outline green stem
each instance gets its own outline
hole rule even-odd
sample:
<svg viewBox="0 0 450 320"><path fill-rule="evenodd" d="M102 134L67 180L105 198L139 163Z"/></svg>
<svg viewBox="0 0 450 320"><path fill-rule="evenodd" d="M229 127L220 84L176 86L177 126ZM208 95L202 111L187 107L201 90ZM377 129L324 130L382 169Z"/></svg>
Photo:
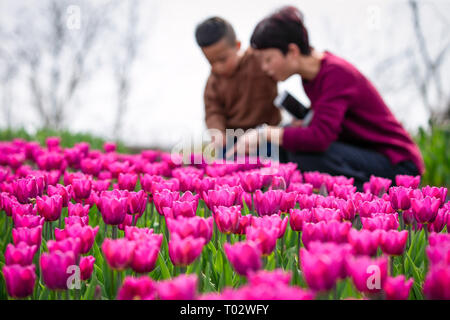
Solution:
<svg viewBox="0 0 450 320"><path fill-rule="evenodd" d="M391 255L389 258L390 275L392 277L394 277L394 256Z"/></svg>
<svg viewBox="0 0 450 320"><path fill-rule="evenodd" d="M112 228L112 237L113 239L117 239L117 227L118 229L117 225L113 225Z"/></svg>
<svg viewBox="0 0 450 320"><path fill-rule="evenodd" d="M227 243L231 243L231 241L230 234L228 234L226 235L227 241Z"/></svg>
<svg viewBox="0 0 450 320"><path fill-rule="evenodd" d="M135 216L137 215L133 214L132 217L132 226L135 226Z"/></svg>

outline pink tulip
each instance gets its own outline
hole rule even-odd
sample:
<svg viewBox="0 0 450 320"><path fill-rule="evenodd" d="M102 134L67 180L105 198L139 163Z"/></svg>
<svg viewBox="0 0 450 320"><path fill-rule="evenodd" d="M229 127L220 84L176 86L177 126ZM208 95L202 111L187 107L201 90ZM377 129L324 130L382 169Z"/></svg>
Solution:
<svg viewBox="0 0 450 320"><path fill-rule="evenodd" d="M35 207L34 208L32 204L21 204L16 201L15 198L12 198L4 197L3 204L3 208L8 216L12 216L13 220L18 216L25 216L23 215L31 216L35 216L37 215L37 211Z"/></svg>
<svg viewBox="0 0 450 320"><path fill-rule="evenodd" d="M240 300L314 300L314 295L311 291L283 284L278 284L274 287L273 285L263 284L258 285L252 285L244 286L233 292L223 294L225 300L235 299Z"/></svg>
<svg viewBox="0 0 450 320"><path fill-rule="evenodd" d="M279 213L281 200L283 196L283 190L271 190L264 193L261 190L257 190L254 194L254 203L255 209L259 216L270 215Z"/></svg>
<svg viewBox="0 0 450 320"><path fill-rule="evenodd" d="M303 195L312 195L313 191L313 187L311 184L307 183L291 183L287 189L285 189L289 192L291 192L293 191L297 192L298 196Z"/></svg>
<svg viewBox="0 0 450 320"><path fill-rule="evenodd" d="M224 187L217 190L209 190L201 195L203 199L210 210L217 206L224 206L229 207L235 205L237 195L235 191L228 187Z"/></svg>
<svg viewBox="0 0 450 320"><path fill-rule="evenodd" d="M442 263L446 265L450 265L450 242L445 242L436 246L431 246L431 245L426 248L426 253L428 258L431 263L431 265L436 265Z"/></svg>
<svg viewBox="0 0 450 320"><path fill-rule="evenodd" d="M381 177L377 177L372 175L369 182L365 183L363 187L365 192L370 192L374 195L376 196L380 196L384 193L387 192L392 182L390 179L383 178Z"/></svg>
<svg viewBox="0 0 450 320"><path fill-rule="evenodd" d="M127 213L133 215L137 214L137 215L141 216L144 212L146 208L148 198L146 193L142 190L141 190L137 192L131 192L128 194L127 203Z"/></svg>
<svg viewBox="0 0 450 320"><path fill-rule="evenodd" d="M420 183L421 178L419 175L414 177L415 176L403 175L398 175L395 177L396 185L401 186L407 188L417 189Z"/></svg>
<svg viewBox="0 0 450 320"><path fill-rule="evenodd" d="M164 216L167 217L176 218L181 216L186 217L194 217L196 214L198 203L199 202L193 201L173 201L172 206L172 208L165 207L163 208Z"/></svg>
<svg viewBox="0 0 450 320"><path fill-rule="evenodd" d="M215 186L216 181L215 178L210 178L206 177L202 179L198 178L194 178L193 181L194 188L196 193L201 195L203 192L207 192L209 190L213 190Z"/></svg>
<svg viewBox="0 0 450 320"><path fill-rule="evenodd" d="M103 219L105 224L112 225L117 225L121 224L124 220L127 213L127 198L122 196L119 192L112 192L110 193L106 192L102 192L99 200L98 207Z"/></svg>
<svg viewBox="0 0 450 320"><path fill-rule="evenodd" d="M109 189L111 182L111 180L107 178L106 179L98 180L93 180L92 183L92 190L96 191L97 192L107 191Z"/></svg>
<svg viewBox="0 0 450 320"><path fill-rule="evenodd" d="M71 216L64 218L64 219L66 227L69 225L79 224L82 226L87 226L89 223L89 216L80 217L78 216Z"/></svg>
<svg viewBox="0 0 450 320"><path fill-rule="evenodd" d="M247 276L250 272L259 270L262 266L261 256L262 254L261 250L257 243L250 241L243 242L238 242L232 245L228 243L224 243L224 250L228 259L236 272L241 275Z"/></svg>
<svg viewBox="0 0 450 320"><path fill-rule="evenodd" d="M286 272L280 268L272 271L263 270L255 271L250 271L248 274L248 280L250 285L256 286L261 284L276 285L278 284L289 285L291 278L291 272Z"/></svg>
<svg viewBox="0 0 450 320"><path fill-rule="evenodd" d="M275 249L278 233L280 231L274 228L269 228L255 227L249 226L251 227L247 227L246 233L246 237L248 241L253 241L258 244L262 252L262 256L266 256L272 253L272 251Z"/></svg>
<svg viewBox="0 0 450 320"><path fill-rule="evenodd" d="M80 270L81 280L85 281L88 280L91 276L94 268L94 264L96 259L92 256L83 256L85 257L81 257L79 264Z"/></svg>
<svg viewBox="0 0 450 320"><path fill-rule="evenodd" d="M262 176L260 172L254 171L256 172L238 172L238 175L240 179L241 185L246 192L248 192L252 193L259 189L261 189L263 183L262 178Z"/></svg>
<svg viewBox="0 0 450 320"><path fill-rule="evenodd" d="M71 183L72 185L73 198L78 202L82 200L88 199L91 193L92 189L92 179L88 179L84 178L86 179L73 179Z"/></svg>
<svg viewBox="0 0 450 320"><path fill-rule="evenodd" d="M45 219L45 218L39 216L33 215L23 215L13 214L14 227L16 228L20 228L24 227L29 228L34 228L39 226L43 226Z"/></svg>
<svg viewBox="0 0 450 320"><path fill-rule="evenodd" d="M283 237L285 233L286 227L287 227L288 217L285 217L283 220L279 215L275 214L274 215L259 217L254 217L251 224L253 227L264 228L273 228L277 229L277 237L278 239Z"/></svg>
<svg viewBox="0 0 450 320"><path fill-rule="evenodd" d="M391 187L389 190L389 194L391 206L396 210L408 210L411 206L410 193L411 189L403 187Z"/></svg>
<svg viewBox="0 0 450 320"><path fill-rule="evenodd" d="M177 233L173 233L169 242L169 255L172 262L175 266L180 266L185 267L189 265L195 261L200 255L204 246L205 242L205 238L195 238L191 236L182 239Z"/></svg>
<svg viewBox="0 0 450 320"><path fill-rule="evenodd" d="M444 187L435 187L425 186L425 187L421 189L422 193L424 197L428 196L440 200L441 205L444 205L446 198L448 189Z"/></svg>
<svg viewBox="0 0 450 320"><path fill-rule="evenodd" d="M16 298L24 298L28 296L32 295L34 288L36 280L35 265L23 266L16 264L11 265L7 265L3 266L2 271L5 279L6 285L6 289L9 296Z"/></svg>
<svg viewBox="0 0 450 320"><path fill-rule="evenodd" d="M250 226L252 223L253 217L251 214L247 214L240 217L237 229L234 230L233 233L239 235L244 235L248 226Z"/></svg>
<svg viewBox="0 0 450 320"><path fill-rule="evenodd" d="M118 293L118 300L154 300L156 293L156 285L152 279L147 276L142 276L138 278L127 276L124 280L122 285Z"/></svg>
<svg viewBox="0 0 450 320"><path fill-rule="evenodd" d="M447 264L440 264L431 266L431 267L426 277L424 284L423 290L425 295L428 299L441 300L450 300L450 266Z"/></svg>
<svg viewBox="0 0 450 320"><path fill-rule="evenodd" d="M90 209L89 205L83 205L79 203L73 204L74 203L69 203L68 206L68 216L70 217L72 216L85 217L89 215L89 211Z"/></svg>
<svg viewBox="0 0 450 320"><path fill-rule="evenodd" d="M324 174L323 174L317 171L312 171L314 172L305 172L303 173L305 181L306 182L312 184L315 190L316 189L317 190L321 188L322 184L326 183L325 182L326 177L330 175Z"/></svg>
<svg viewBox="0 0 450 320"><path fill-rule="evenodd" d="M14 195L21 204L24 204L29 203L30 199L34 199L39 195L40 191L37 180L34 176L30 178L26 178L18 179L13 182Z"/></svg>
<svg viewBox="0 0 450 320"><path fill-rule="evenodd" d="M55 186L49 185L48 188L48 195L51 196L59 194L62 198L62 206L64 207L68 207L71 197L72 192L72 188L70 185L66 187L62 185L58 184Z"/></svg>
<svg viewBox="0 0 450 320"><path fill-rule="evenodd" d="M355 229L350 229L348 236L349 243L352 245L354 255L361 255L376 256L379 243L379 231L371 231L363 229L360 232Z"/></svg>
<svg viewBox="0 0 450 320"><path fill-rule="evenodd" d="M81 165L81 169L83 173L91 175L97 177L100 172L102 168L102 164L100 159L96 159L84 158L86 159L82 159L80 165Z"/></svg>
<svg viewBox="0 0 450 320"><path fill-rule="evenodd" d="M165 189L160 192L157 192L153 194L153 201L156 209L159 214L162 215L164 214L163 209L165 207L172 207L173 201L175 201L179 199L179 192L173 192L167 189Z"/></svg>
<svg viewBox="0 0 450 320"><path fill-rule="evenodd" d="M272 190L286 190L286 182L284 178L283 177L275 176L272 179L271 185L269 189ZM290 191L292 191L291 189Z"/></svg>
<svg viewBox="0 0 450 320"><path fill-rule="evenodd" d="M160 281L157 286L158 297L162 300L192 300L196 299L197 283L197 275L181 275L176 277L169 280Z"/></svg>
<svg viewBox="0 0 450 320"><path fill-rule="evenodd" d="M394 278L388 276L383 287L387 300L408 300L409 293L414 281L412 278L405 282L405 275L400 275Z"/></svg>
<svg viewBox="0 0 450 320"><path fill-rule="evenodd" d="M85 254L89 252L92 247L99 229L99 226L94 227L88 226L83 226L80 224L75 224L71 225L68 225L62 230L55 228L55 240L60 241L69 238L78 238L81 240L81 244L80 253Z"/></svg>
<svg viewBox="0 0 450 320"><path fill-rule="evenodd" d="M379 214L373 214L373 218L361 218L363 229L367 229L368 230L373 231L377 229L389 231L387 230L397 230L399 226L398 218L398 214L385 214L381 213Z"/></svg>
<svg viewBox="0 0 450 320"><path fill-rule="evenodd" d="M62 197L59 195L55 195L50 197L48 196L43 196L42 198L38 196L36 199L36 203L37 211L40 216L44 217L46 221L55 221L60 218L62 210Z"/></svg>
<svg viewBox="0 0 450 320"><path fill-rule="evenodd" d="M295 192L283 192L282 195L280 202L280 208L281 212L287 212L295 207L297 198L297 193Z"/></svg>
<svg viewBox="0 0 450 320"><path fill-rule="evenodd" d="M42 274L43 281L48 288L52 290L64 290L68 289L67 281L70 275L71 275L69 267L76 265L76 259L75 254L71 251L63 252L58 250L52 253L43 253L40 258L40 266Z"/></svg>
<svg viewBox="0 0 450 320"><path fill-rule="evenodd" d="M323 208L317 207L319 208L312 208L311 213L312 211L312 221L316 223L322 221L328 222L331 221L341 221L341 213L339 209Z"/></svg>
<svg viewBox="0 0 450 320"><path fill-rule="evenodd" d="M427 196L422 200L414 199L411 200L411 206L415 216L417 222L424 224L431 223L435 220L441 203L438 199Z"/></svg>
<svg viewBox="0 0 450 320"><path fill-rule="evenodd" d="M228 207L220 206L213 209L213 214L215 222L220 232L227 234L233 233L238 227L241 214L241 206L234 206Z"/></svg>
<svg viewBox="0 0 450 320"><path fill-rule="evenodd" d="M334 261L334 267L336 271L339 278L343 279L347 277L346 262L346 258L352 254L352 246L347 243L339 243L339 244L332 242L322 242L314 241L309 244L308 248L308 252L315 255L322 256L326 256Z"/></svg>
<svg viewBox="0 0 450 320"><path fill-rule="evenodd" d="M206 244L211 240L213 229L213 217L203 218L196 216L188 218L184 217L179 217L176 219L167 218L166 221L168 229L170 234L177 233L181 238L185 238L189 236L193 236L195 238L204 238Z"/></svg>
<svg viewBox="0 0 450 320"><path fill-rule="evenodd" d="M129 267L132 260L134 252L136 248L136 242L132 241L122 238L113 240L106 238L102 245L102 250L109 266L113 269L121 271Z"/></svg>
<svg viewBox="0 0 450 320"><path fill-rule="evenodd" d="M301 209L291 209L289 213L290 217L289 219L290 225L293 231L302 231L303 229L303 225L307 222L311 222L312 220L312 215L311 210L307 209L299 210Z"/></svg>
<svg viewBox="0 0 450 320"><path fill-rule="evenodd" d="M299 203L300 209L311 209L316 206L315 205L317 195L314 194L310 195L305 195L299 194L297 198L297 202Z"/></svg>
<svg viewBox="0 0 450 320"><path fill-rule="evenodd" d="M316 291L326 291L332 289L335 285L337 279L338 279L340 270L336 267L336 263L335 258L330 255L320 254L315 254L311 253L302 247L300 250L300 257L301 269L309 288Z"/></svg>
<svg viewBox="0 0 450 320"><path fill-rule="evenodd" d="M49 253L53 253L57 251L66 252L71 252L75 255L75 259L77 262L80 255L81 245L81 240L78 238L66 238L66 239L58 241L51 240L47 241L47 244Z"/></svg>
<svg viewBox="0 0 450 320"><path fill-rule="evenodd" d="M33 258L39 248L35 245L30 246L23 242L21 242L15 246L12 244L8 244L5 251L5 264L8 265L18 264L22 266L26 266L32 264L33 264Z"/></svg>
<svg viewBox="0 0 450 320"><path fill-rule="evenodd" d="M385 254L392 255L402 255L406 247L406 243L408 236L408 231L404 230L402 231L388 230L390 231L381 230L379 240L380 246L382 250Z"/></svg>
<svg viewBox="0 0 450 320"><path fill-rule="evenodd" d="M30 246L35 245L40 248L41 242L42 230L42 226L37 226L39 227L31 228L25 228L27 227L19 228L15 228L12 230L13 242L17 246L20 242L24 242Z"/></svg>
<svg viewBox="0 0 450 320"><path fill-rule="evenodd" d="M386 257L382 257L374 259L364 256L358 257L348 257L346 264L347 272L351 277L357 289L362 292L367 293L373 293L378 292L382 289L387 277L387 271L388 261Z"/></svg>
<svg viewBox="0 0 450 320"><path fill-rule="evenodd" d="M155 267L159 252L160 251L161 241L158 242L154 241L147 241L143 240L136 243L136 248L134 252L133 257L131 261L130 266L135 272L140 273L147 273L152 271ZM160 238L162 241L162 234Z"/></svg>
<svg viewBox="0 0 450 320"><path fill-rule="evenodd" d="M118 177L118 182L119 188L123 190L134 191L135 189L138 177L138 175L137 174L127 173L120 173Z"/></svg>

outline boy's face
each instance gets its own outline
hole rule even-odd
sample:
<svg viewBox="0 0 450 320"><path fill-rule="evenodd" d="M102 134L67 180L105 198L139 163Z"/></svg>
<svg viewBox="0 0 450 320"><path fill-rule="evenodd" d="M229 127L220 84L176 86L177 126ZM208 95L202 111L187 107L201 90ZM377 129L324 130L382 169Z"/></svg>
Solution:
<svg viewBox="0 0 450 320"><path fill-rule="evenodd" d="M238 40L233 46L224 38L211 45L206 47L202 47L203 52L209 62L211 66L211 72L220 76L228 77L232 76L237 68L239 61L239 57L238 53L240 48L240 43Z"/></svg>

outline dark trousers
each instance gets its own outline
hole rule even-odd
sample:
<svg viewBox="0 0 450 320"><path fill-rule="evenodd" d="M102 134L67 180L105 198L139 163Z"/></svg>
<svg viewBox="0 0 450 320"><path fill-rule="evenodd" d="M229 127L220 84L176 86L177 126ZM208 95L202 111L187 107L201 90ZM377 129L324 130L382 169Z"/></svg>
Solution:
<svg viewBox="0 0 450 320"><path fill-rule="evenodd" d="M395 176L400 174L415 176L419 174L417 167L411 161L407 161L392 165L389 159L384 155L375 151L340 142L333 142L325 152L315 153L292 153L280 147L280 162L290 162L297 163L299 171L318 171L335 175L342 175L354 178L354 185L357 187L358 191L362 191L363 183L369 181L371 175L388 178L393 181L392 185L395 185Z"/></svg>

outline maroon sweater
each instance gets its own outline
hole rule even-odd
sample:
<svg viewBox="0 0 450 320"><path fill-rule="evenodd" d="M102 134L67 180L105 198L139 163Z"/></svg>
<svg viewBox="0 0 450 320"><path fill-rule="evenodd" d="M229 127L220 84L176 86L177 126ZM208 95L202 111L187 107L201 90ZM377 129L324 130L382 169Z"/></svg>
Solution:
<svg viewBox="0 0 450 320"><path fill-rule="evenodd" d="M309 81L302 79L304 89L311 102L311 107L314 111L314 116L308 127L286 127L283 136L283 147L294 152L324 152L333 141L340 141L372 149L388 157L393 164L408 160L414 163L422 175L424 171L424 164L420 151L407 132L393 115L372 83L351 64L343 59L325 50L319 72L313 80Z"/></svg>

